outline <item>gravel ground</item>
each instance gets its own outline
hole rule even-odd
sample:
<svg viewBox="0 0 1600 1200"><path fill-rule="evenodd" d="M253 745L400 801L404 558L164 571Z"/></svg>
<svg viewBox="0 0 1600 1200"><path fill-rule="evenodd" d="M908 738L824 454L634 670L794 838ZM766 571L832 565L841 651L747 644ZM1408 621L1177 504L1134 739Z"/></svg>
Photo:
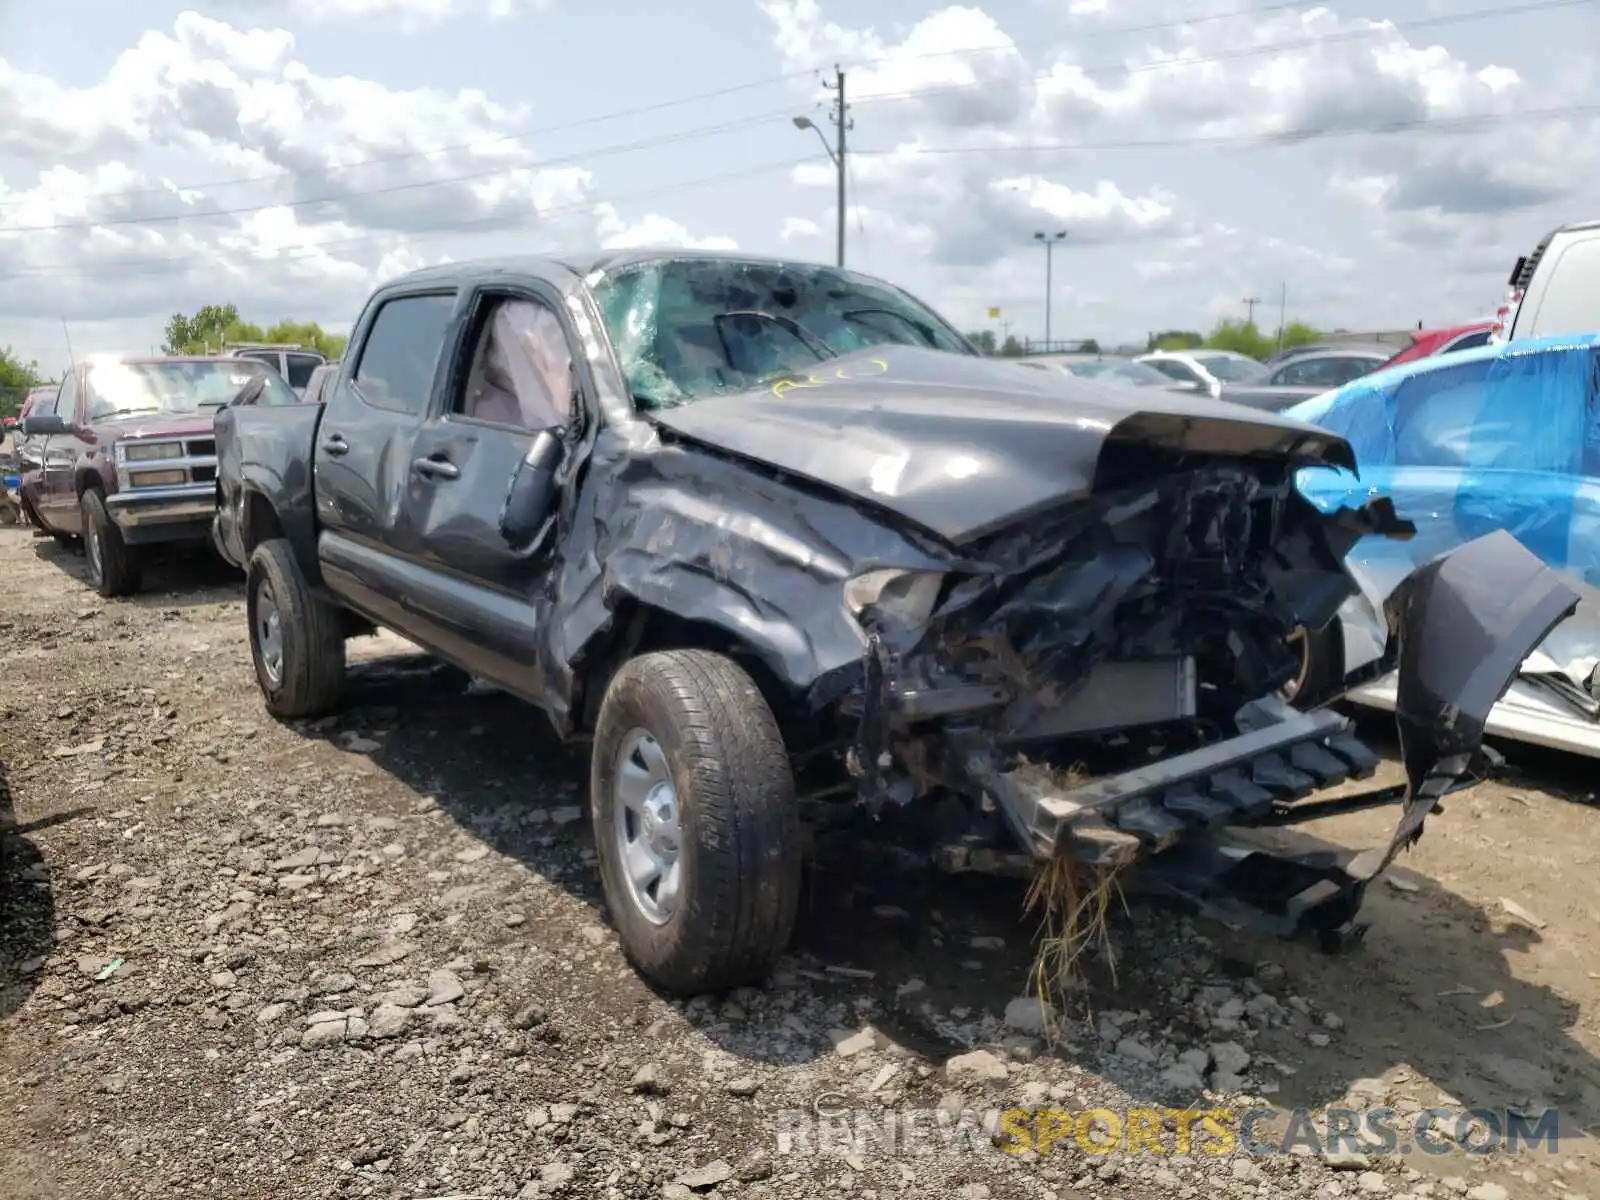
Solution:
<svg viewBox="0 0 1600 1200"><path fill-rule="evenodd" d="M819 845L792 954L767 987L680 1003L653 993L626 965L599 903L579 752L555 744L537 715L384 637L359 641L348 710L315 726L280 726L263 712L249 665L239 581L216 564L179 563L151 573L146 595L104 603L84 585L82 559L22 530L0 529L0 757L14 802L0 869L0 1193L8 1197L657 1197L1262 1198L1283 1196L1600 1197L1600 1171L1585 1129L1600 1124L1600 964L1590 949L1600 912L1600 818L1580 763L1518 757L1523 775L1457 798L1367 907L1374 928L1364 944L1336 958L1138 903L1117 923L1118 977L1100 971L1089 1012L1068 1014L1067 1042L1047 1052L1023 992L1032 936L1017 883L931 875L860 839ZM1429 1106L1559 1109L1561 1152L1408 1154L1086 1153L1068 1136L1048 1153L1002 1154L979 1124L982 1114L1016 1106L1068 1109L1206 1106L1393 1106L1406 1128ZM838 1108L912 1135L897 1147L798 1122ZM1316 836L1352 846L1383 840L1392 812L1322 821Z"/></svg>

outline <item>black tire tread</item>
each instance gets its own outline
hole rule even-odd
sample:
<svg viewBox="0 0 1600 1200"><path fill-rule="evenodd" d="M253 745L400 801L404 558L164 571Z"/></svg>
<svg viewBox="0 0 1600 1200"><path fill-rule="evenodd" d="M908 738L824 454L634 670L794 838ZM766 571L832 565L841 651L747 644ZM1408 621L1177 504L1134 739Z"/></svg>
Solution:
<svg viewBox="0 0 1600 1200"><path fill-rule="evenodd" d="M603 874L620 872L612 847L609 798L603 785L620 737L636 724L646 726L663 744L680 782L679 807L685 845L693 844L693 864L677 917L664 927L652 926L635 913L621 878L607 879L607 896L630 957L643 974L669 990L683 994L718 991L763 980L789 943L799 907L801 861L799 818L791 764L772 710L748 673L727 656L703 650L675 650L646 654L624 664L609 686L596 734L591 794ZM673 725L668 730L644 718L653 711Z"/></svg>
<svg viewBox="0 0 1600 1200"><path fill-rule="evenodd" d="M138 591L143 576L137 551L126 543L119 528L111 518L102 493L96 488L91 487L83 493L80 503L87 552L87 539L99 533L101 567L100 576L95 588L103 598L128 597Z"/></svg>
<svg viewBox="0 0 1600 1200"><path fill-rule="evenodd" d="M308 586L287 539L277 538L262 541L250 555L247 574L247 618L250 624L252 658L267 708L273 715L283 719L298 719L322 716L336 708L343 693L346 676L346 647L340 610L315 595ZM284 634L283 680L275 693L269 686L260 666L255 641L255 600L259 579L270 587L279 610Z"/></svg>

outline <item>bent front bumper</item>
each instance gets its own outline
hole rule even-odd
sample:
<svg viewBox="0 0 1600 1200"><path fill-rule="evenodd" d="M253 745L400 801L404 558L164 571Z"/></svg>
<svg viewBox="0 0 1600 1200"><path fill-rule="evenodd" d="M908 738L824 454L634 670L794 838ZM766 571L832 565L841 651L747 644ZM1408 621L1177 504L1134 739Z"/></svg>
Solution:
<svg viewBox="0 0 1600 1200"><path fill-rule="evenodd" d="M169 486L120 490L106 497L107 508L128 543L137 544L172 541L207 540L216 509L215 485L209 482Z"/></svg>
<svg viewBox="0 0 1600 1200"><path fill-rule="evenodd" d="M1098 867L1123 866L1150 854L1166 869L1166 889L1203 900L1227 889L1224 876L1237 878L1240 860L1272 857L1259 850L1197 852L1185 834L1224 827L1290 823L1325 807L1300 803L1317 791L1374 773L1379 758L1353 736L1349 721L1328 709L1302 712L1271 696L1246 705L1238 714L1236 735L1192 751L1078 785L1034 766L1002 771L994 744L969 730L948 733L950 758L973 791L991 797L1024 850L1037 862L1065 856ZM1389 667L1398 666L1396 715L1406 779L1401 817L1388 845L1295 871L1278 862L1279 895L1266 905L1285 933L1310 923L1324 932L1347 925L1365 887L1420 837L1425 818L1468 773L1480 751L1488 713L1514 680L1520 663L1579 602L1578 594L1508 533L1494 532L1415 569L1386 602ZM1184 853L1166 856L1182 842Z"/></svg>

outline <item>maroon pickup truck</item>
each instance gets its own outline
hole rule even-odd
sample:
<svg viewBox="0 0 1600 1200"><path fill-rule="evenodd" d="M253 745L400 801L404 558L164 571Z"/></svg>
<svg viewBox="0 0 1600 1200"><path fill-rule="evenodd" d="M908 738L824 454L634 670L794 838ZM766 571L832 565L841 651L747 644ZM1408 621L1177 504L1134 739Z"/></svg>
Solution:
<svg viewBox="0 0 1600 1200"><path fill-rule="evenodd" d="M131 594L140 586L143 550L158 543L208 547L215 508L216 459L213 426L215 413L256 380L273 396L267 403L294 403L297 397L268 365L234 357L96 357L83 361L68 373L55 397L36 403L24 420L24 432L37 451L39 463L24 480L22 495L28 519L60 541L82 539L94 587L106 598Z"/></svg>

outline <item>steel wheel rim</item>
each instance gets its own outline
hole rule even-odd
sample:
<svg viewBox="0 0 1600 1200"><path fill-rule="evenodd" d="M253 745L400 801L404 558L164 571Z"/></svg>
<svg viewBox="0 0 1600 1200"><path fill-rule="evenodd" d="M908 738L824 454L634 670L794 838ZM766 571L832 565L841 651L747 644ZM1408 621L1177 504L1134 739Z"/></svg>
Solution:
<svg viewBox="0 0 1600 1200"><path fill-rule="evenodd" d="M633 728L623 738L615 760L612 786L613 826L622 882L634 907L652 924L665 925L678 909L682 871L680 808L669 762L659 742L646 729Z"/></svg>
<svg viewBox="0 0 1600 1200"><path fill-rule="evenodd" d="M262 668L272 686L281 684L283 668L283 644L281 615L269 587L263 586L257 592L255 617L253 627Z"/></svg>
<svg viewBox="0 0 1600 1200"><path fill-rule="evenodd" d="M1298 644L1301 658L1299 669L1295 678L1280 689L1280 694L1284 700L1291 702L1296 698L1304 687L1310 668L1310 644L1304 628L1298 627L1285 639L1288 644Z"/></svg>
<svg viewBox="0 0 1600 1200"><path fill-rule="evenodd" d="M97 528L91 525L86 540L86 548L88 563L93 581L99 583L102 578L102 552L100 542L100 534Z"/></svg>

